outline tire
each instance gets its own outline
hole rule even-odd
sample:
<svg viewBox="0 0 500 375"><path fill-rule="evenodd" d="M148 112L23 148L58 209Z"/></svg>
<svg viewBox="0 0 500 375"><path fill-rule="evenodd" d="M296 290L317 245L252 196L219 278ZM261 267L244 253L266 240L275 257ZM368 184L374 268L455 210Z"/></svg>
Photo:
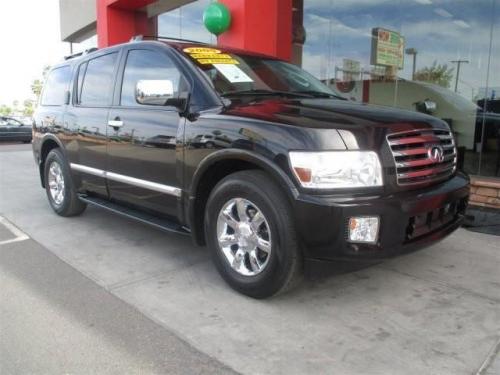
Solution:
<svg viewBox="0 0 500 375"><path fill-rule="evenodd" d="M264 172L257 170L248 170L231 174L219 182L212 191L209 197L205 213L205 231L208 245L211 251L213 260L221 276L232 288L241 293L254 298L267 298L290 289L298 283L302 275L302 257L292 217L292 210L281 188L272 181ZM241 224L240 216L247 218L245 224ZM239 213L240 204L244 213ZM247 226L252 227L250 235Z"/></svg>
<svg viewBox="0 0 500 375"><path fill-rule="evenodd" d="M80 214L86 209L86 204L79 199L76 193L71 176L69 167L61 151L57 148L50 151L44 163L44 177L46 193L50 204L53 209L58 215L66 217L75 216ZM51 186L57 186L57 189L53 190L52 191ZM56 176L62 177L62 184L60 183L61 179L57 179ZM56 193L60 191L60 195ZM53 171L50 170L54 167Z"/></svg>

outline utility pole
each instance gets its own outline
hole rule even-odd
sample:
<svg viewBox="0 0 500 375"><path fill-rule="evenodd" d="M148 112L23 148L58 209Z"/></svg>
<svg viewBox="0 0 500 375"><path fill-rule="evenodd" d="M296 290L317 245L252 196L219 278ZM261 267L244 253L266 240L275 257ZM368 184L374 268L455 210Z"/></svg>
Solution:
<svg viewBox="0 0 500 375"><path fill-rule="evenodd" d="M408 55L413 55L413 59L412 76L412 80L415 80L416 64L416 59L418 51L414 48L407 48L404 52Z"/></svg>
<svg viewBox="0 0 500 375"><path fill-rule="evenodd" d="M469 63L469 61L467 60L459 60L461 59L457 60L451 61L451 63L456 63L457 65L457 71L456 75L455 90L453 91L457 92L458 88L458 83L459 79L460 69L462 63Z"/></svg>

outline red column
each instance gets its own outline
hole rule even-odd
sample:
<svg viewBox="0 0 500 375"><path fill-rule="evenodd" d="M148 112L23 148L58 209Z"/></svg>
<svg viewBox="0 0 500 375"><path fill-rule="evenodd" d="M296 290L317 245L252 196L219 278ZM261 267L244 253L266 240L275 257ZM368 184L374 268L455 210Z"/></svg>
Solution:
<svg viewBox="0 0 500 375"><path fill-rule="evenodd" d="M97 10L97 25L98 47L101 48L129 41L134 35L156 35L156 20L149 20L145 12L137 11L141 8L155 1L156 0L96 0Z"/></svg>
<svg viewBox="0 0 500 375"><path fill-rule="evenodd" d="M261 53L277 57L286 60L291 60L292 38L292 0L218 0L227 6L231 13L232 21L229 30L219 36L218 41L218 45L238 48Z"/></svg>

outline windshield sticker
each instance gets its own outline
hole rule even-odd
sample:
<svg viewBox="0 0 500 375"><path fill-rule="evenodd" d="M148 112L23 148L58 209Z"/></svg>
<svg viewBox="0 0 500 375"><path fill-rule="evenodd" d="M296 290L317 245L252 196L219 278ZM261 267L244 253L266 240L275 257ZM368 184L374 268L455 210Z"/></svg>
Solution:
<svg viewBox="0 0 500 375"><path fill-rule="evenodd" d="M189 47L191 48L187 48L183 49L183 51L189 54L220 54L221 52L220 50L212 48L198 47Z"/></svg>
<svg viewBox="0 0 500 375"><path fill-rule="evenodd" d="M233 83L250 82L254 82L246 73L241 70L238 66L229 64L220 64L214 63L213 65L229 82Z"/></svg>
<svg viewBox="0 0 500 375"><path fill-rule="evenodd" d="M195 59L231 59L232 57L228 54L218 53L220 54L212 53L198 53L194 54L190 54L191 57Z"/></svg>
<svg viewBox="0 0 500 375"><path fill-rule="evenodd" d="M204 65L211 64L216 65L214 64L219 64L236 65L240 63L236 60L231 58L229 59L201 59L195 60L199 63Z"/></svg>

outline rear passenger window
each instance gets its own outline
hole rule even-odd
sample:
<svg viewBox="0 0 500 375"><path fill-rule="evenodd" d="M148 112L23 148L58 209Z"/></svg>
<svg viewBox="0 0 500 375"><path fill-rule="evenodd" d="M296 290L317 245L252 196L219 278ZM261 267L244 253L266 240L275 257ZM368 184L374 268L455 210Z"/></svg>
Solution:
<svg viewBox="0 0 500 375"><path fill-rule="evenodd" d="M63 66L65 67L56 68L50 72L44 87L43 93L41 101L41 105L54 106L66 104L65 103L66 94L69 88L69 84L71 79L71 70L69 66Z"/></svg>
<svg viewBox="0 0 500 375"><path fill-rule="evenodd" d="M136 85L139 80L172 80L174 88L174 97L178 96L180 78L181 74L169 57L164 54L155 51L145 50L131 50L128 54L125 67L122 86L121 101L121 106L141 106L136 100Z"/></svg>
<svg viewBox="0 0 500 375"><path fill-rule="evenodd" d="M113 81L113 75L115 66L117 59L117 53L111 53L88 61L81 88L81 94L79 99L79 103L84 106L103 106L111 104ZM81 73L82 67L80 67L79 73Z"/></svg>

